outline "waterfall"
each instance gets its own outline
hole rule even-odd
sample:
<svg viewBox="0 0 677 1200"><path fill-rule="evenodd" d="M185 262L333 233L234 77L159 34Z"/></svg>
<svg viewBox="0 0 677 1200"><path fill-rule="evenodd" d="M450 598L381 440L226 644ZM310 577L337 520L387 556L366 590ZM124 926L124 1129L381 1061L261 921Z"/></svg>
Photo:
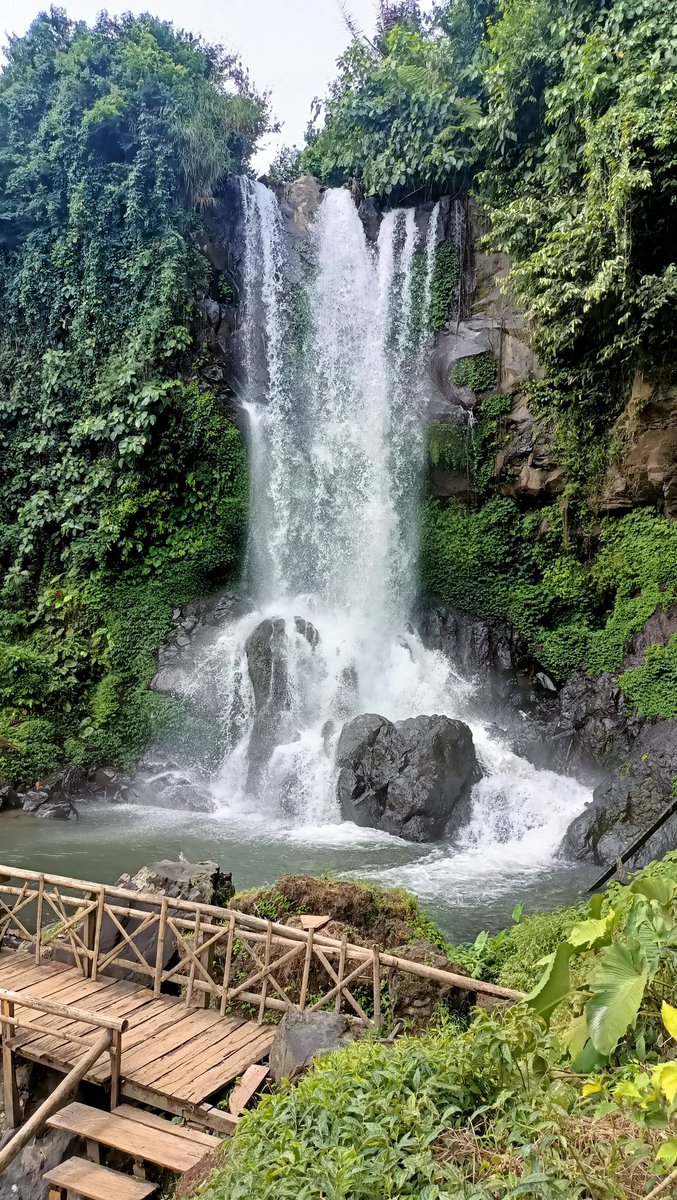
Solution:
<svg viewBox="0 0 677 1200"><path fill-rule="evenodd" d="M246 581L255 610L229 625L209 652L193 687L199 690L207 676L221 714L225 756L213 791L226 811L250 809L275 821L316 827L341 821L335 794L334 752L343 723L364 712L378 713L394 721L425 713L447 714L470 722L486 776L476 790L473 814L460 851L480 861L484 846L500 843L533 848L532 830L553 850L564 822L588 795L574 783L534 769L498 745L472 714L473 684L461 678L442 654L425 649L410 620L418 583L418 528L424 459L425 361L440 210L436 204L422 229L412 208L385 214L376 246L371 245L348 190L327 190L309 234L310 258L303 283L285 284L281 214L275 197L264 185L242 181L246 231L242 339L251 480L251 509ZM461 261L465 255L460 206L450 212ZM539 810L538 797L544 787L553 799L548 811ZM455 305L459 316L463 289L460 281Z"/></svg>

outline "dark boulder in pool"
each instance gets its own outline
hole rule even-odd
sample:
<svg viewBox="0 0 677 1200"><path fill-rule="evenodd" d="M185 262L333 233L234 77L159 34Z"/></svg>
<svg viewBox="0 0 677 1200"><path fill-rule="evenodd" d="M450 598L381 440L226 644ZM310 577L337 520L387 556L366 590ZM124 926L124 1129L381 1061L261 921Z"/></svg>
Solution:
<svg viewBox="0 0 677 1200"><path fill-rule="evenodd" d="M290 639L296 636L308 643L307 652L313 654L319 642L319 634L311 622L297 616L292 627L282 617L263 619L247 638L245 647L250 678L254 692L255 716L250 740L247 788L250 792L256 791L265 768L277 746L297 739L298 735L290 717L291 697L289 686L289 662L292 651Z"/></svg>
<svg viewBox="0 0 677 1200"><path fill-rule="evenodd" d="M424 715L394 723L379 715L365 713L344 725L338 744L336 759L339 770L337 789L343 818L364 827L373 827L413 842L429 842L453 833L467 821L469 813L469 797L472 786L481 776L470 728L462 722L441 715Z"/></svg>

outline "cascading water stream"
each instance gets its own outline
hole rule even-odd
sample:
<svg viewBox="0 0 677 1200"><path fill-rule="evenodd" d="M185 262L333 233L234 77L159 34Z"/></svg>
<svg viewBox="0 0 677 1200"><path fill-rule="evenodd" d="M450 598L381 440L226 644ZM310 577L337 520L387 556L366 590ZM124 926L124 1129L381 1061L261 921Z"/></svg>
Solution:
<svg viewBox="0 0 677 1200"><path fill-rule="evenodd" d="M423 893L438 886L452 860L455 877L475 876L502 864L525 869L549 861L567 825L589 796L577 783L534 768L498 744L472 715L473 685L459 677L442 654L426 649L410 623L417 589L418 517L424 458L425 399L422 386L440 207L435 205L425 229L419 229L414 209L386 213L376 248L370 246L351 196L346 190L328 190L310 231L311 261L305 285L286 295L279 207L272 191L244 180L245 245L243 351L246 382L243 403L248 416L251 496L247 583L255 610L226 628L190 684L196 692L209 677L212 696L218 694L226 754L213 790L222 808L232 813L249 809L292 828L335 825L341 820L335 793L334 751L343 723L362 713L378 713L394 721L438 712L470 723L485 776L475 789L473 814L455 849L440 848L397 876ZM267 637L268 667L252 677L252 665Z"/></svg>

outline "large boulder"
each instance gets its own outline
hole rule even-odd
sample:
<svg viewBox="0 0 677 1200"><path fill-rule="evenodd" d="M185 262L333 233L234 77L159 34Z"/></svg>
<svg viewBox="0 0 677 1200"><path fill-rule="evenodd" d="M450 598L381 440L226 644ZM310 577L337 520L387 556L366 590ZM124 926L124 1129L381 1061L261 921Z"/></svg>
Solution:
<svg viewBox="0 0 677 1200"><path fill-rule="evenodd" d="M284 1079L292 1080L310 1068L318 1057L341 1048L348 1040L348 1020L342 1015L325 1012L288 1012L284 1016L276 1032L270 1051L270 1067L273 1078L277 1081Z"/></svg>
<svg viewBox="0 0 677 1200"><path fill-rule="evenodd" d="M124 874L118 880L116 886L140 894L221 906L226 905L234 893L231 873L223 873L215 862L192 863L182 857L178 861L164 860L140 868L135 875ZM158 923L153 923L144 928L149 912L157 911L157 905L140 899L130 901L128 913L117 918L128 937L133 938L139 952L149 964L154 962L158 952ZM100 953L105 954L125 942L118 924L105 914L99 935ZM180 948L175 937L167 936L163 944L163 965L165 969L178 961ZM139 979L137 971L114 962L106 966L107 973L121 979ZM57 948L54 956L64 961L72 961L72 951L65 944ZM131 959L131 951L122 956Z"/></svg>
<svg viewBox="0 0 677 1200"><path fill-rule="evenodd" d="M116 886L141 893L159 895L212 905L224 905L234 894L231 874L222 872L217 863L209 861L193 863L182 857L178 861L164 860L142 867L132 876L125 874L117 882Z"/></svg>
<svg viewBox="0 0 677 1200"><path fill-rule="evenodd" d="M47 1172L52 1171L71 1156L84 1151L84 1144L69 1131L47 1130L37 1138L33 1139L0 1176L0 1200L45 1200L56 1194L43 1177ZM8 1142L14 1131L0 1136L0 1150Z"/></svg>
<svg viewBox="0 0 677 1200"><path fill-rule="evenodd" d="M286 637L286 621L281 618L267 618L261 622L248 637L245 645L249 674L254 692L256 711L260 712L265 708L279 711L285 708L288 702L288 667Z"/></svg>
<svg viewBox="0 0 677 1200"><path fill-rule="evenodd" d="M18 809L22 807L22 803L19 795L8 780L4 779L0 779L0 812L14 809Z"/></svg>
<svg viewBox="0 0 677 1200"><path fill-rule="evenodd" d="M376 714L365 714L344 725L337 748L336 759L339 770L337 788L343 818L362 826L377 828L414 842L433 841L461 826L468 817L467 801L472 786L481 776L469 727L462 722L443 716L421 716L396 723Z"/></svg>

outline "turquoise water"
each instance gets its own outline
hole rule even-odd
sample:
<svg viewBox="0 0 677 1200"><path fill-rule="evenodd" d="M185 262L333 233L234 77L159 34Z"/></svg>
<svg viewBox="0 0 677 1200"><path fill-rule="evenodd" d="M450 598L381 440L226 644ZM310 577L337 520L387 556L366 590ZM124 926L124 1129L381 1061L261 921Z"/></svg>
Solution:
<svg viewBox="0 0 677 1200"><path fill-rule="evenodd" d="M65 822L41 820L19 811L0 815L0 863L98 882L114 883L124 872L133 873L146 863L182 855L194 862L211 858L232 875L236 889L269 884L285 873L318 875L325 871L344 877L370 880L391 886L403 886L416 893L431 916L453 941L471 940L483 928L494 930L508 924L516 901L523 901L528 911L553 908L582 899L597 869L554 862L535 870L514 869L501 858L493 871L484 853L483 873L477 874L477 864L451 844L416 846L349 825L288 829L262 826L253 816L248 822L220 814L213 816L163 811L144 807L113 805L83 809L81 820Z"/></svg>

